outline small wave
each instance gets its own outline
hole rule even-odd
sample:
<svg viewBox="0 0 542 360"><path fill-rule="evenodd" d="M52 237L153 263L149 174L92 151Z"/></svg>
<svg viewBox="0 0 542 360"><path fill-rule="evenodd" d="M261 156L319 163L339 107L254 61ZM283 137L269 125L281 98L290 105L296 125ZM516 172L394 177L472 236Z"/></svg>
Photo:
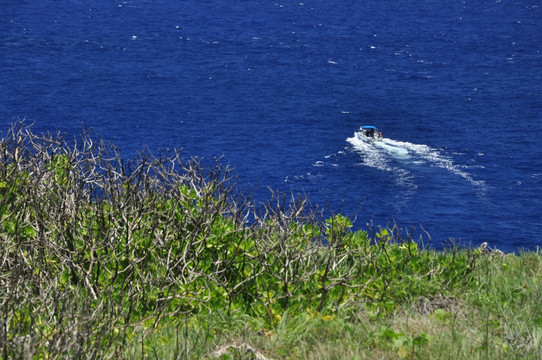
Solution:
<svg viewBox="0 0 542 360"><path fill-rule="evenodd" d="M285 183L298 183L309 182L322 178L322 175L318 174L313 174L309 172L306 172L308 173L297 175L289 175L285 177L284 182Z"/></svg>

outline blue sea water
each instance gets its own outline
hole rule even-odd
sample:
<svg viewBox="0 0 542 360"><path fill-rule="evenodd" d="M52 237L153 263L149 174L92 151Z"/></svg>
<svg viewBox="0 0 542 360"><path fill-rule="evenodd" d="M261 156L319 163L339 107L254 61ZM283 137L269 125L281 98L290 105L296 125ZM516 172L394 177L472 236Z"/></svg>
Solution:
<svg viewBox="0 0 542 360"><path fill-rule="evenodd" d="M220 157L222 163L234 166L240 188L250 188L257 200L268 201L271 190L307 194L314 205L355 217L357 229L372 221L383 226L394 220L400 227L423 227L431 236L433 245L438 247L450 238L476 245L484 241L503 250L533 249L542 244L542 4L537 0L450 0L360 1L272 0L219 1L173 0L18 1L0 0L0 131L5 132L14 119L26 119L35 132L52 131L79 134L84 126L110 140L129 158L146 147L153 151L182 147L185 156ZM383 143L367 145L356 133L362 124L373 124L384 132Z"/></svg>

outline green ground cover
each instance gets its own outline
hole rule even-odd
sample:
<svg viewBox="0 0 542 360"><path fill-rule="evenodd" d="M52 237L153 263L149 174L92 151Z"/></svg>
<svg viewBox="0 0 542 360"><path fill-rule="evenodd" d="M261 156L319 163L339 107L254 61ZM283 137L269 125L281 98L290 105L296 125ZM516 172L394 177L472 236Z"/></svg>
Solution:
<svg viewBox="0 0 542 360"><path fill-rule="evenodd" d="M145 359L434 359L465 358L482 359L538 358L542 356L541 256L537 253L505 254L488 247L462 248L451 244L441 252L422 246L422 238L393 226L353 230L350 219L339 214L325 218L303 198L272 194L267 204L256 204L238 192L226 166L203 167L198 159L184 160L177 151L156 157L143 154L134 161L124 161L113 147L86 135L69 143L60 135L34 135L29 129L17 123L0 142L0 356L6 359L108 358Z"/></svg>

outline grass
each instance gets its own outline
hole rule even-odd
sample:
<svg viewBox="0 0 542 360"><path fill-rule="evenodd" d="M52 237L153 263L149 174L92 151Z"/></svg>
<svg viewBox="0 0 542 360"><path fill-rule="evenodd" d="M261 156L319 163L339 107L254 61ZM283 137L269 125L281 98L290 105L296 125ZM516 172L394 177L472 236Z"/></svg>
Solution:
<svg viewBox="0 0 542 360"><path fill-rule="evenodd" d="M163 359L198 358L241 359L297 359L528 359L540 359L542 355L542 256L535 252L527 252L517 255L486 255L485 267L474 275L477 285L466 292L459 291L455 295L412 298L385 315L370 314L362 302L346 311L339 311L331 315L306 312L284 314L280 322L273 328L266 327L265 321L240 313L229 315L222 311L196 315L187 320L188 329L183 322L168 321L144 339L145 357ZM141 342L137 341L130 345L130 349L126 354L128 359L137 355ZM223 349L220 357L215 349Z"/></svg>

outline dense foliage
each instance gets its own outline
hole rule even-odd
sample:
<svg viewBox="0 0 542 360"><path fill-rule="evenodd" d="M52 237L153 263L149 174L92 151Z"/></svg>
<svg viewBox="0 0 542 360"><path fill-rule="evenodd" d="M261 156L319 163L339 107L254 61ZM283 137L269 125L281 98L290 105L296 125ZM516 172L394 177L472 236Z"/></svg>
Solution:
<svg viewBox="0 0 542 360"><path fill-rule="evenodd" d="M227 167L203 168L198 159L183 160L177 151L158 157L142 153L137 160L124 161L114 147L86 135L70 143L60 134L35 135L23 124L15 124L0 143L0 355L4 358L114 358L122 356L138 326L153 330L165 319L186 319L197 314L224 311L229 314L241 313L260 318L270 330L278 325L285 313L331 314L363 307L372 317L389 312L402 302L420 295L444 294L459 286L467 287L474 281L470 274L478 265L480 251L450 249L441 253L421 250L411 236L395 227L352 231L351 220L339 214L325 219L304 199L273 194L268 204L256 204L237 194Z"/></svg>

